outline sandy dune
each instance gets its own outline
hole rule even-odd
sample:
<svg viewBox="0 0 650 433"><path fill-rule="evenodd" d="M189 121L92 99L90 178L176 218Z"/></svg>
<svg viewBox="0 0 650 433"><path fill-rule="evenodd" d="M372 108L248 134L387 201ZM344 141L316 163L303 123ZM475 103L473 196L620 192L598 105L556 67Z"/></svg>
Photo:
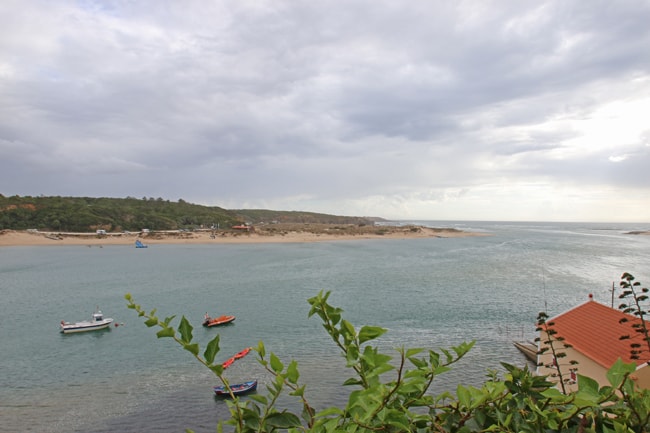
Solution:
<svg viewBox="0 0 650 433"><path fill-rule="evenodd" d="M282 224L256 227L249 232L245 231L223 230L216 231L204 230L188 232L172 231L162 231L146 233L121 233L101 235L94 233L74 233L6 230L0 231L0 246L29 246L72 245L133 245L138 238L146 245L167 244L253 243L309 242L359 239L399 239L422 238L445 238L484 235L479 233L465 232L449 228L432 228L417 226L364 226L313 224Z"/></svg>

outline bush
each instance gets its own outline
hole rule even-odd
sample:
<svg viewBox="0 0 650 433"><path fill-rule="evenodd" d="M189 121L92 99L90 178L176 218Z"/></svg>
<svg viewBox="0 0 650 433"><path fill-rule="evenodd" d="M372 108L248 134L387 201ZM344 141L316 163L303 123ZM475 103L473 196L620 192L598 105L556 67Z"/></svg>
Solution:
<svg viewBox="0 0 650 433"><path fill-rule="evenodd" d="M385 333L385 329L373 326L363 326L358 329L342 317L342 310L327 303L331 292L322 292L308 300L311 307L309 317L318 316L327 332L344 357L351 376L343 381L343 385L353 387L345 407L329 407L317 412L310 404L295 361L285 365L277 355L267 352L262 341L253 350L257 353L258 361L274 378L267 388L268 394L239 398L231 393L232 400L226 400L232 417L219 423L218 432L229 426L236 432L440 432L542 432L556 431L579 432L648 432L650 412L650 395L647 390L637 390L629 375L635 371L635 364L626 364L619 360L608 373L609 386L600 387L593 379L578 375L578 391L565 395L544 377L535 375L527 369L503 363L503 379L494 371L480 388L458 385L455 393L430 394L430 387L437 376L446 372L473 347L474 342L464 343L438 352L420 348L397 348L395 358L379 351L371 342ZM214 374L230 390L223 366L214 361L219 349L220 335L214 336L202 353L198 344L193 341L192 326L184 316L175 330L171 325L174 316L159 320L155 309L148 313L127 294L128 307L145 319L145 326L159 328L157 338L172 338ZM300 403L301 410L298 414L277 406L280 395L289 395Z"/></svg>

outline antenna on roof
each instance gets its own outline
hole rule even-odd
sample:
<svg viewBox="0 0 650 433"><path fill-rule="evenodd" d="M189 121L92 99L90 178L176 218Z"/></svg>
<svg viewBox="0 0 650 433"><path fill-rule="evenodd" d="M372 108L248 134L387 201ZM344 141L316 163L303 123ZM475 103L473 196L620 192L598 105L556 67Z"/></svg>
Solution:
<svg viewBox="0 0 650 433"><path fill-rule="evenodd" d="M616 283L612 282L611 295L611 308L614 308L614 300L615 284Z"/></svg>

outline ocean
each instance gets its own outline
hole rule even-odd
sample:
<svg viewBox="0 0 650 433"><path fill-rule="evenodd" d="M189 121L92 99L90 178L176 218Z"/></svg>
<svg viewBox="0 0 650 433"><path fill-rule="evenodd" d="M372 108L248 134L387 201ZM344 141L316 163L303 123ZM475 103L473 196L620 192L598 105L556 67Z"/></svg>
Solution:
<svg viewBox="0 0 650 433"><path fill-rule="evenodd" d="M308 399L318 409L345 402L348 390L340 384L350 376L338 351L316 317L308 318L308 299L323 290L332 292L329 302L344 309L344 317L356 326L373 325L389 329L376 343L393 356L397 347L447 348L460 342L476 340L475 348L450 371L435 380L434 392L455 388L456 384L481 385L489 370L501 370L500 362L524 366L527 362L511 342L534 339L536 315L542 310L553 316L587 300L590 293L600 302L610 304L623 272L631 272L646 288L650 283L650 236L625 234L634 230L649 230L649 224L415 221L409 222L434 227L452 227L489 236L392 240L382 239L283 244L154 245L142 250L129 246L82 247L78 246L0 247L0 432L182 432L186 427L197 432L214 432L218 420L229 416L225 402L214 397L211 387L220 383L213 375L170 339L156 339L155 328L147 328L132 310L127 309L124 294L129 293L148 311L156 307L160 318L185 315L194 326L194 337L203 345L220 333L221 351L216 358L224 360L244 348L261 342L284 361L297 360ZM122 326L89 333L66 335L59 333L58 322L89 319L96 306ZM251 354L227 370L230 381L259 378L258 393L263 393L270 379ZM236 315L233 325L208 329L200 326L204 313Z"/></svg>

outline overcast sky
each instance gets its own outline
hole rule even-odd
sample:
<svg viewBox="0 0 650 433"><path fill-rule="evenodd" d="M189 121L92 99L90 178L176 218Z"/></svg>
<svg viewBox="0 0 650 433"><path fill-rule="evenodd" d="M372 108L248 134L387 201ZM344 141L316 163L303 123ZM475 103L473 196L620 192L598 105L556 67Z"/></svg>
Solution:
<svg viewBox="0 0 650 433"><path fill-rule="evenodd" d="M324 1L240 0L226 1L99 1L1 0L0 5L0 194L28 196L153 197L234 209L255 208L308 211L396 219L465 220L604 221L650 222L650 0L470 1L338 0Z"/></svg>

